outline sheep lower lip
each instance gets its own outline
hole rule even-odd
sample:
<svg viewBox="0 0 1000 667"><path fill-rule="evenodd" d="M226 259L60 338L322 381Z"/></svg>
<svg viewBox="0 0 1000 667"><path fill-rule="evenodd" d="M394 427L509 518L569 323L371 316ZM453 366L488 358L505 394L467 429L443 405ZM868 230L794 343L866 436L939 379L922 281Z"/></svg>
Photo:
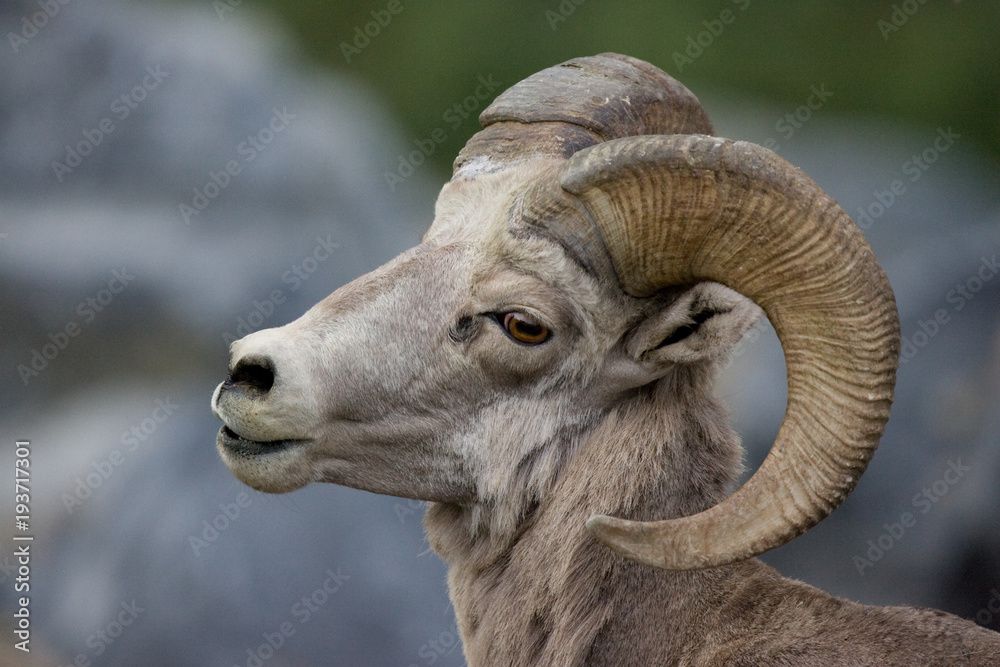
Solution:
<svg viewBox="0 0 1000 667"><path fill-rule="evenodd" d="M257 441L244 438L238 435L227 426L223 426L219 432L218 439L221 445L232 452L250 456L271 454L286 450L305 441L292 439L269 441Z"/></svg>

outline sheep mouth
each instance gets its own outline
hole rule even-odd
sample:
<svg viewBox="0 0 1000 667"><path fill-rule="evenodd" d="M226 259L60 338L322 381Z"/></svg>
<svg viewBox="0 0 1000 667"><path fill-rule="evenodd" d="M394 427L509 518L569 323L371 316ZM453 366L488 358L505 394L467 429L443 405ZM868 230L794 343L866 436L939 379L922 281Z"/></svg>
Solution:
<svg viewBox="0 0 1000 667"><path fill-rule="evenodd" d="M303 445L308 441L292 439L265 441L258 441L242 437L225 424L220 430L217 439L220 446L233 453L244 457L253 456L263 456L280 452L286 451L297 446Z"/></svg>

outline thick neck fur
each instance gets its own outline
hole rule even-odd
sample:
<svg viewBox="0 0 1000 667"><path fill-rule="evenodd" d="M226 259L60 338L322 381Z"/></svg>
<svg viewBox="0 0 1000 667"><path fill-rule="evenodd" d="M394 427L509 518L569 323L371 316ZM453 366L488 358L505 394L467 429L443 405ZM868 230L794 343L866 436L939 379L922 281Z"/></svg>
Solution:
<svg viewBox="0 0 1000 667"><path fill-rule="evenodd" d="M721 569L709 575L657 571L624 560L593 539L584 527L586 519L597 513L643 520L670 518L690 514L715 504L731 492L741 467L738 439L728 426L725 411L709 396L707 369L679 369L673 375L638 392L611 410L576 443L551 442L551 446L576 449L564 458L549 493L519 504L532 508L518 521L482 521L485 508L432 504L425 521L431 545L450 565L449 582L470 665L584 664L602 652L599 644L616 642L617 625L654 599L658 615L668 620L662 631L678 633L681 627L669 630L669 618L689 616L686 608L704 580L718 580ZM473 524L489 526L516 526L508 534L496 535ZM661 644L670 644L670 637L655 638Z"/></svg>
<svg viewBox="0 0 1000 667"><path fill-rule="evenodd" d="M870 607L843 600L779 574L756 559L702 571L672 572L642 566L620 557L588 535L584 521L597 512L643 521L687 515L714 505L731 492L740 470L740 447L724 409L710 396L708 369L682 369L610 409L589 432L569 443L554 441L550 445L567 447L548 492L527 491L532 497L503 506L528 508L519 520L492 520L490 508L431 503L425 519L430 544L449 564L449 586L469 666L682 665L793 666L1000 665L1000 635L939 611L906 607Z"/></svg>

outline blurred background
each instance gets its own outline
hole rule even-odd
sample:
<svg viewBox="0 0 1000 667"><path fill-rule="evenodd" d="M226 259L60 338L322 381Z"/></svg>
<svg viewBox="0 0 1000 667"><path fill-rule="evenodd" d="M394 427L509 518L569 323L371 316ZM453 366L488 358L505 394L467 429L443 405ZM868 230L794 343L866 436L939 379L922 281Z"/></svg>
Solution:
<svg viewBox="0 0 1000 667"><path fill-rule="evenodd" d="M0 5L0 420L0 462L11 480L16 439L31 442L31 654L14 651L10 616L17 606L12 483L0 491L4 544L0 551L1 665L462 665L463 659L441 564L423 539L421 503L318 484L285 496L266 496L240 485L218 460L209 397L226 372L228 342L251 331L290 322L334 289L417 243L456 153L477 128L476 115L502 90L541 69L577 56L614 51L646 59L679 79L702 100L720 135L762 143L805 170L861 224L896 290L905 335L893 417L869 470L847 502L817 528L763 558L784 573L863 603L932 605L1000 630L1000 177L1000 4L971 2L767 3L751 0L613 3L581 0L518 3L335 2L244 0L146 2L11 0ZM736 347L719 384L745 440L751 470L770 446L784 410L784 371L780 349L765 322Z"/></svg>

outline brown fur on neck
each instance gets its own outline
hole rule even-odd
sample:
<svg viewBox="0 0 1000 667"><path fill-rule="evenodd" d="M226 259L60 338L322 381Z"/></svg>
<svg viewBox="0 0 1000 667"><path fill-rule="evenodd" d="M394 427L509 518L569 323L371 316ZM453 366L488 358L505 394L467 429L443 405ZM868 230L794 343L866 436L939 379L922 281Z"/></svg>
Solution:
<svg viewBox="0 0 1000 667"><path fill-rule="evenodd" d="M491 510L432 503L424 520L431 545L450 565L449 583L470 664L577 664L590 652L596 637L629 601L620 592L653 577L678 593L704 574L658 572L622 559L590 537L584 521L596 512L644 520L682 516L708 508L730 493L740 470L740 449L737 435L728 428L726 411L710 397L706 368L679 367L673 374L610 410L566 458L549 495L527 504L530 508L511 535L471 534L471 513ZM685 604L684 595L673 595L678 613Z"/></svg>
<svg viewBox="0 0 1000 667"><path fill-rule="evenodd" d="M726 411L709 395L710 368L682 368L611 409L564 460L549 493L537 499L508 535L475 534L470 529L472 508L433 503L424 520L431 545L449 564L449 586L469 666L494 665L688 665L829 667L833 665L884 666L921 664L944 667L997 665L1000 655L996 634L939 611L906 607L871 607L839 599L803 583L787 579L756 559L701 571L673 572L646 567L622 558L591 538L583 523L595 512L642 520L684 516L713 505L730 492L740 469L738 436L728 427Z"/></svg>

